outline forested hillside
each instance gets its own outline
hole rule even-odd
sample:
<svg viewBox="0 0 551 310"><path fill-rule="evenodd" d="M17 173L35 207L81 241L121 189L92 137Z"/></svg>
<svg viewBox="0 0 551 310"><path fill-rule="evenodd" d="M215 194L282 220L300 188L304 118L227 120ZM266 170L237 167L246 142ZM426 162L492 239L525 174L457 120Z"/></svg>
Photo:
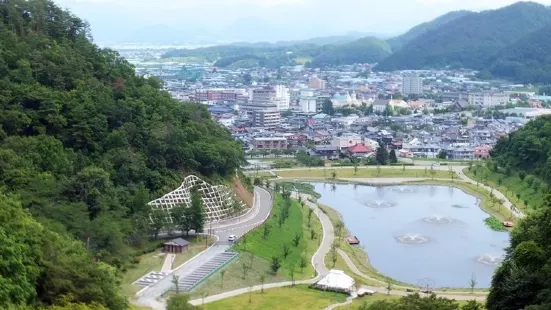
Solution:
<svg viewBox="0 0 551 310"><path fill-rule="evenodd" d="M540 83L551 84L551 40L542 39L551 37L551 23L525 37L514 44L504 49L492 58L491 66L488 70L494 75L499 77L503 77L523 83Z"/></svg>
<svg viewBox="0 0 551 310"><path fill-rule="evenodd" d="M474 13L469 11L465 11L453 11L443 15L431 21L420 24L412 28L404 34L388 39L387 41L394 51L398 50L406 44L429 31L436 29L449 22L464 16L469 15Z"/></svg>
<svg viewBox="0 0 551 310"><path fill-rule="evenodd" d="M549 258L551 254L551 197L548 192L542 193L546 196L544 205L536 206L537 210L530 212L511 233L511 243L503 263L497 270L493 278L492 287L487 300L487 309L492 310L542 310L551 308L551 262ZM551 181L551 116L545 116L532 121L521 129L500 140L492 152L492 156L497 163L498 169L509 175L516 173L519 177L521 183L526 182L530 178L535 189L538 178L549 185Z"/></svg>
<svg viewBox="0 0 551 310"><path fill-rule="evenodd" d="M97 303L96 308L123 309L127 304L118 294L118 271L125 269L133 258L132 247L146 242L150 233L147 223L148 209L146 204L150 199L175 188L187 173L199 173L210 179L218 179L233 175L243 159L242 150L226 131L213 122L205 109L195 104L181 104L160 90L160 81L135 76L133 67L113 51L101 49L90 42L90 33L86 23L47 0L18 0L0 2L0 224L0 308L5 309L10 305L27 306L31 309L54 304L63 305L69 302Z"/></svg>
<svg viewBox="0 0 551 310"><path fill-rule="evenodd" d="M520 129L499 140L492 152L492 157L497 163L501 167L507 170L518 171L523 171L530 174L533 174L549 184L551 184L551 159L550 155L551 147L551 116L542 116L530 122Z"/></svg>
<svg viewBox="0 0 551 310"><path fill-rule="evenodd" d="M457 66L475 69L487 70L492 59L501 51L511 46L524 37L538 30L551 22L551 10L540 4L529 2L520 2L500 9L486 11L466 15L455 19L421 35L407 43L403 47L381 62L377 67L380 70L418 69L425 68L437 68L447 66Z"/></svg>
<svg viewBox="0 0 551 310"><path fill-rule="evenodd" d="M306 59L310 61L312 65L321 67L359 63L371 63L376 62L389 55L392 51L388 43L383 40L373 37L367 37L349 42L321 45L306 43L300 43L286 46L278 44L270 44L228 45L217 46L194 49L183 49L170 51L164 54L162 58L181 57L191 57L212 62L219 67L241 68L246 67L265 67L274 69L283 66L297 65L299 60Z"/></svg>
<svg viewBox="0 0 551 310"><path fill-rule="evenodd" d="M315 67L321 67L359 63L376 63L392 53L390 45L386 42L380 39L373 37L367 37L345 44L332 46L327 48L313 59L311 65Z"/></svg>

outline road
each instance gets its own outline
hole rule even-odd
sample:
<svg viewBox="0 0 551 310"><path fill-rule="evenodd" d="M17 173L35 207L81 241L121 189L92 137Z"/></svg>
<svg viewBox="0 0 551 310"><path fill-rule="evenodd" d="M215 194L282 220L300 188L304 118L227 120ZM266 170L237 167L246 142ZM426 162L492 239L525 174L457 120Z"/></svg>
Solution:
<svg viewBox="0 0 551 310"><path fill-rule="evenodd" d="M259 187L255 187L253 207L249 212L237 218L231 219L210 225L206 225L205 230L209 230L217 237L217 241L210 247L180 266L175 268L169 276L150 286L143 289L137 293L136 304L144 306L150 307L156 310L164 310L166 307L163 300L158 299L173 286L172 279L174 275L178 276L182 278L190 274L206 262L216 255L225 251L233 244L227 240L231 234L239 237L243 235L266 220L271 212L272 206L272 198L269 192Z"/></svg>
<svg viewBox="0 0 551 310"><path fill-rule="evenodd" d="M292 282L290 281L280 282L254 286L250 288L243 288L207 297L203 299L199 299L191 300L190 303L194 305L200 305L204 303L208 303L228 298L263 289L275 288L280 287L289 286L293 284L313 284L329 273L329 269L325 265L324 258L329 252L334 239L334 233L333 226L328 216L320 210L317 204L308 201L309 195L301 195L307 206L313 209L315 214L321 222L323 231L322 240L318 249L312 257L311 263L317 274L314 278L306 280ZM293 195L297 195L294 192Z"/></svg>

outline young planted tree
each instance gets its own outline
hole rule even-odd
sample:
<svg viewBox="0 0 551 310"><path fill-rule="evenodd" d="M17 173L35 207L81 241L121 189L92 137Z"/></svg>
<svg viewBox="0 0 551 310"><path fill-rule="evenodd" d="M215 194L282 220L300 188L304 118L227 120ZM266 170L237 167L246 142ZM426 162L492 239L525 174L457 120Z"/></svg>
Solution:
<svg viewBox="0 0 551 310"><path fill-rule="evenodd" d="M242 275L242 279L246 279L249 268L249 266L246 262L242 262L241 265Z"/></svg>
<svg viewBox="0 0 551 310"><path fill-rule="evenodd" d="M222 288L223 288L224 282L224 278L226 271L225 269L224 269L220 271L221 287Z"/></svg>
<svg viewBox="0 0 551 310"><path fill-rule="evenodd" d="M390 293L392 289L392 284L389 280L387 283L386 291L387 289L387 295L390 295Z"/></svg>
<svg viewBox="0 0 551 310"><path fill-rule="evenodd" d="M310 239L313 240L316 238L316 232L314 230L310 230Z"/></svg>
<svg viewBox="0 0 551 310"><path fill-rule="evenodd" d="M268 223L264 223L263 226L263 231L262 238L265 239L268 237L270 231L270 227Z"/></svg>
<svg viewBox="0 0 551 310"><path fill-rule="evenodd" d="M381 169L380 165L378 163L376 167L377 177L380 177Z"/></svg>
<svg viewBox="0 0 551 310"><path fill-rule="evenodd" d="M275 256L272 256L270 267L272 274L276 275L281 266L281 263L279 257Z"/></svg>
<svg viewBox="0 0 551 310"><path fill-rule="evenodd" d="M334 169L331 173L332 180L335 181L337 177L337 173Z"/></svg>
<svg viewBox="0 0 551 310"><path fill-rule="evenodd" d="M290 269L289 274L291 278L292 286L296 285L295 284L294 277L295 271L295 267L296 266L292 265L288 268Z"/></svg>
<svg viewBox="0 0 551 310"><path fill-rule="evenodd" d="M301 236L297 233L296 232L295 236L292 241L294 247L298 247L298 246L300 242Z"/></svg>
<svg viewBox="0 0 551 310"><path fill-rule="evenodd" d="M398 161L395 150L393 149L392 149L389 154L389 160L391 164L394 164L398 162Z"/></svg>
<svg viewBox="0 0 551 310"><path fill-rule="evenodd" d="M358 169L358 163L356 162L354 162L354 175L357 175Z"/></svg>
<svg viewBox="0 0 551 310"><path fill-rule="evenodd" d="M282 250L283 258L286 259L290 253L291 252L291 248L286 244L283 244L282 246Z"/></svg>
<svg viewBox="0 0 551 310"><path fill-rule="evenodd" d="M177 275L173 275L172 278L172 282L174 285L177 296L179 293L179 276Z"/></svg>
<svg viewBox="0 0 551 310"><path fill-rule="evenodd" d="M299 272L303 273L303 269L307 266L307 261L304 255L303 254L300 258L299 263L299 267L301 271Z"/></svg>
<svg viewBox="0 0 551 310"><path fill-rule="evenodd" d="M343 231L344 227L344 223L340 220L335 224L335 233L336 237L342 237L341 235Z"/></svg>
<svg viewBox="0 0 551 310"><path fill-rule="evenodd" d="M264 287L263 287L266 280L266 278L265 274L262 274L259 276L259 280L261 284L261 294L265 293L264 292Z"/></svg>
<svg viewBox="0 0 551 310"><path fill-rule="evenodd" d="M474 294L474 290L477 284L477 281L475 277L474 273L473 273L469 281L469 286L471 289L471 294Z"/></svg>

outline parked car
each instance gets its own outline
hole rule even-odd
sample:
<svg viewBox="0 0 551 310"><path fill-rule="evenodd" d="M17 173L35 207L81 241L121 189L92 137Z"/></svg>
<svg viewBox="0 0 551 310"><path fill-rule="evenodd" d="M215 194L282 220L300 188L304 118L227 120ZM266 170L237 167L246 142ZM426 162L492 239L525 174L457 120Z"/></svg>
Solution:
<svg viewBox="0 0 551 310"><path fill-rule="evenodd" d="M238 238L234 235L230 235L228 239L228 241L233 242L235 242L237 239Z"/></svg>

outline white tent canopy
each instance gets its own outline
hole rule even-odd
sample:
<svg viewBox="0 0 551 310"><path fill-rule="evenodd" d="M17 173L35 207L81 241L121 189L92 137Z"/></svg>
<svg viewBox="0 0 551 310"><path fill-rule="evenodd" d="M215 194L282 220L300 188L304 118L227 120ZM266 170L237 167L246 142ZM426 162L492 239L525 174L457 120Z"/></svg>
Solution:
<svg viewBox="0 0 551 310"><path fill-rule="evenodd" d="M329 274L327 275L315 284L315 287L320 289L327 290L343 292L347 292L349 293L354 291L355 285L355 280L351 277L347 275L341 270L330 270Z"/></svg>

